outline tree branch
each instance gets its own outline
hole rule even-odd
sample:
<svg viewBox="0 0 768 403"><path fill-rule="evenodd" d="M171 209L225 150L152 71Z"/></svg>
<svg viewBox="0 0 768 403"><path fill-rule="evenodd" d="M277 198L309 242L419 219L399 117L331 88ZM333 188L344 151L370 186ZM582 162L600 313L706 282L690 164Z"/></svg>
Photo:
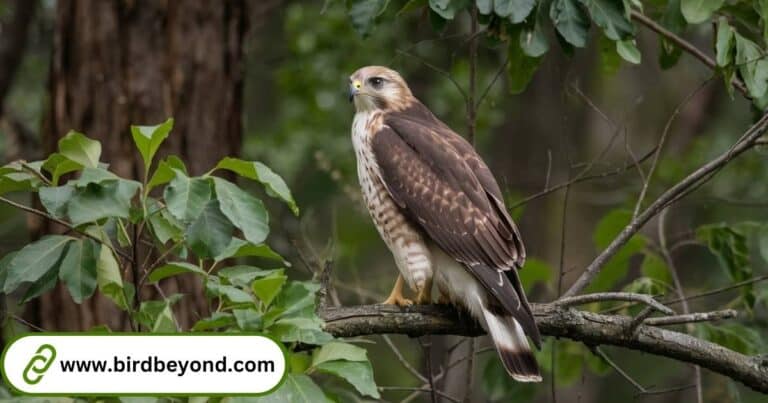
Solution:
<svg viewBox="0 0 768 403"><path fill-rule="evenodd" d="M609 259L615 255L621 247L625 245L633 235L639 231L642 226L658 214L665 208L687 194L690 190L695 188L711 177L736 157L753 147L758 138L762 136L768 127L768 114L764 114L760 120L749 128L731 148L705 164L666 191L646 209L634 218L630 222L611 243L608 247L597 256L563 296L567 297L574 296L587 287Z"/></svg>
<svg viewBox="0 0 768 403"><path fill-rule="evenodd" d="M533 312L542 335L568 338L591 346L610 345L632 349L695 364L738 381L759 392L768 393L768 358L759 356L752 357L741 354L716 344L682 333L651 326L646 323L639 325L634 333L626 332L632 324L632 318L619 315L605 315L559 307L553 304L532 304ZM483 335L483 331L467 314L459 313L448 306L432 305L403 308L386 305L366 305L345 307L329 307L317 313L325 320L325 330L337 337L350 337L376 334L399 333L414 337L429 334L448 334L468 336Z"/></svg>
<svg viewBox="0 0 768 403"><path fill-rule="evenodd" d="M716 70L716 64L714 60L692 44L681 37L665 28L661 25L638 11L632 9L631 14L632 19L645 26L667 40L673 43L700 61L711 69ZM730 83L748 99L752 99L744 83L735 76Z"/></svg>

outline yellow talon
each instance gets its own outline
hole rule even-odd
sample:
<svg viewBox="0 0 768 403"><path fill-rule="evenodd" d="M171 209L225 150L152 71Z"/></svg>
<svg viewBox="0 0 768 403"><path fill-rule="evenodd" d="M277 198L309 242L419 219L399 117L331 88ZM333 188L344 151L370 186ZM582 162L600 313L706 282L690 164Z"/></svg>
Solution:
<svg viewBox="0 0 768 403"><path fill-rule="evenodd" d="M403 307L412 305L413 301L404 297L403 292L403 288L404 280L402 275L398 275L396 282L389 296L382 304L389 305L395 305Z"/></svg>

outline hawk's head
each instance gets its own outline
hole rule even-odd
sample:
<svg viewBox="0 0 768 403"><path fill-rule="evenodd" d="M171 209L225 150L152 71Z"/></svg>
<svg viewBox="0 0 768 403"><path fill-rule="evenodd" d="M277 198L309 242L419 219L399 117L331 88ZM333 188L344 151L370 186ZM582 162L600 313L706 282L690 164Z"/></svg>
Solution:
<svg viewBox="0 0 768 403"><path fill-rule="evenodd" d="M413 96L407 85L398 72L382 66L366 66L356 71L349 79L349 87L350 101L354 101L356 111L387 110L402 110L412 102Z"/></svg>

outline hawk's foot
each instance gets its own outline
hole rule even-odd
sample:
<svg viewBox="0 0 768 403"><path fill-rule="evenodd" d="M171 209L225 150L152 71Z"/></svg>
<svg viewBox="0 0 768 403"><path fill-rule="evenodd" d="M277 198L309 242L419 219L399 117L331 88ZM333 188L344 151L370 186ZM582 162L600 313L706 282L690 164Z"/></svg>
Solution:
<svg viewBox="0 0 768 403"><path fill-rule="evenodd" d="M393 294L380 304L389 305L396 305L401 307L405 307L413 305L413 301L405 297L401 294L397 295Z"/></svg>
<svg viewBox="0 0 768 403"><path fill-rule="evenodd" d="M413 301L404 297L403 292L404 279L403 279L402 275L398 275L396 282L389 296L382 304L389 305L396 305L401 307L413 305Z"/></svg>

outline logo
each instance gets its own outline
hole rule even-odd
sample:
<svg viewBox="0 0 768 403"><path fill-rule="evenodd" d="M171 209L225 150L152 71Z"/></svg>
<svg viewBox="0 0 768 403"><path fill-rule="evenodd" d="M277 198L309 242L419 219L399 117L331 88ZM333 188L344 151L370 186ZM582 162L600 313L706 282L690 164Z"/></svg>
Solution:
<svg viewBox="0 0 768 403"><path fill-rule="evenodd" d="M42 344L37 350L34 356L31 357L23 372L22 377L25 382L30 385L35 385L41 381L46 371L50 368L56 357L56 350L51 344Z"/></svg>

